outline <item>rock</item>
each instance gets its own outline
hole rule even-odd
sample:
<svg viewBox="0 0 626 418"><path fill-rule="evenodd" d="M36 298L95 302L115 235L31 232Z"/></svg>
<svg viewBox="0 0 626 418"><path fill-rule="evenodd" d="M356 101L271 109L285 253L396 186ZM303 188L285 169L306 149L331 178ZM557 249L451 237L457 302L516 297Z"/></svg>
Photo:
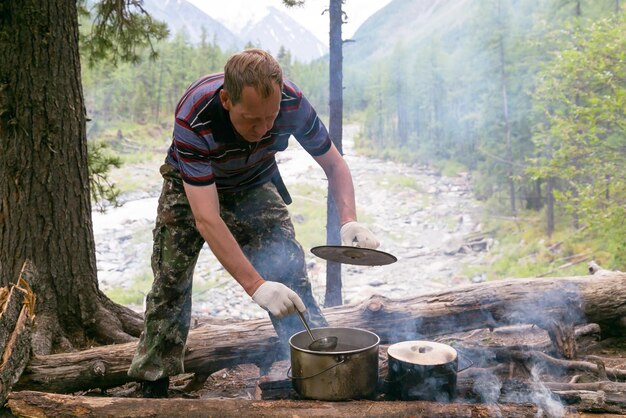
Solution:
<svg viewBox="0 0 626 418"><path fill-rule="evenodd" d="M368 284L373 287L376 287L381 286L385 284L385 282L379 279L373 279L375 280L371 280Z"/></svg>
<svg viewBox="0 0 626 418"><path fill-rule="evenodd" d="M486 281L486 275L484 274L478 274L474 276L471 278L472 283L481 283Z"/></svg>

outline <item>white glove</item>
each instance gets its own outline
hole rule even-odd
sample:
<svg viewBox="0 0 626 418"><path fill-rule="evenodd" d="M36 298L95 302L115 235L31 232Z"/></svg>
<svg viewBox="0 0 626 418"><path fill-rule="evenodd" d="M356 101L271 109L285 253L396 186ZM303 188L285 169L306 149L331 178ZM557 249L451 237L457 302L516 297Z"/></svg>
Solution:
<svg viewBox="0 0 626 418"><path fill-rule="evenodd" d="M360 223L355 221L350 221L343 225L340 230L341 239L344 245L349 246L354 246L362 248L376 249L380 244L379 242L373 234L367 227Z"/></svg>
<svg viewBox="0 0 626 418"><path fill-rule="evenodd" d="M269 281L266 281L258 288L252 296L252 299L261 307L279 319L287 315L292 314L297 310L303 312L307 309L299 296L292 290L281 283Z"/></svg>

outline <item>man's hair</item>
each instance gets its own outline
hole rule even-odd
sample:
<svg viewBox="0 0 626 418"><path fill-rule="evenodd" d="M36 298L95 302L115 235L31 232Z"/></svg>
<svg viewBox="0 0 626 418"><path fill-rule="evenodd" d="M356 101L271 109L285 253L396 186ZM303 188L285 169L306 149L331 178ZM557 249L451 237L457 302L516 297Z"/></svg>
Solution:
<svg viewBox="0 0 626 418"><path fill-rule="evenodd" d="M273 93L276 83L282 90L283 82L283 74L280 65L274 57L264 50L254 48L245 50L231 56L226 63L224 69L224 88L233 104L239 103L241 97L242 91L245 86L252 86L260 94L262 98L267 98Z"/></svg>

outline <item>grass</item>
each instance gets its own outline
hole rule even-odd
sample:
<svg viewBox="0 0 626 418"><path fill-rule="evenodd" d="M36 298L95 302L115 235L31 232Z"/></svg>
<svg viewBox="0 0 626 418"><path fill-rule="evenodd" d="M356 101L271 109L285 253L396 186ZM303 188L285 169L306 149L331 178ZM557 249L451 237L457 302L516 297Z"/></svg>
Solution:
<svg viewBox="0 0 626 418"><path fill-rule="evenodd" d="M326 194L327 192L325 187L308 184L296 184L289 186L289 191L293 198L293 202L289 207L289 209L296 233L296 237L301 244L305 249L326 243L326 209L327 201Z"/></svg>
<svg viewBox="0 0 626 418"><path fill-rule="evenodd" d="M417 179L412 177L399 175L389 175L385 176L382 176L379 181L379 184L388 189L395 190L412 189L421 193L425 192L424 188L419 183Z"/></svg>
<svg viewBox="0 0 626 418"><path fill-rule="evenodd" d="M433 162L433 166L439 170L443 176L452 177L456 176L463 172L467 172L468 168L464 165L458 162L450 160L442 160Z"/></svg>
<svg viewBox="0 0 626 418"><path fill-rule="evenodd" d="M584 231L577 230L571 226L572 222L566 215L560 214L561 223L556 226L556 230L551 237L546 237L544 220L541 213L531 212L523 212L516 218L486 217L484 230L492 232L497 244L492 247L489 263L479 266L469 266L462 272L469 277L482 272L491 280L515 277L521 278L532 277L561 277L587 275L587 262L593 259L601 265L610 258L602 241L586 236Z"/></svg>
<svg viewBox="0 0 626 418"><path fill-rule="evenodd" d="M119 304L127 306L128 305L142 305L145 297L150 290L153 280L152 272L143 272L135 276L130 278L128 286L113 287L105 292L108 297L113 301Z"/></svg>
<svg viewBox="0 0 626 418"><path fill-rule="evenodd" d="M192 298L196 301L209 301L206 291L217 287L224 286L219 284L219 277L212 276L208 279L202 279L196 274L194 277L192 289ZM224 272L217 276L225 275L229 274L228 273L224 271Z"/></svg>
<svg viewBox="0 0 626 418"><path fill-rule="evenodd" d="M89 140L105 144L108 153L119 157L121 164L120 168L112 168L108 174L109 179L114 183L114 187L122 194L139 190L144 190L161 183L161 179L158 173L158 169L165 157L171 134L171 127L166 124L148 124L144 125L123 121L109 122L105 125L92 125L89 130Z"/></svg>
<svg viewBox="0 0 626 418"><path fill-rule="evenodd" d="M142 163L148 161L157 159L162 160L169 145L171 136L171 127L164 124L160 125L156 124L143 125L119 121L121 122L112 122L105 127L91 129L89 136L89 141L101 141L107 144L109 148L127 164Z"/></svg>

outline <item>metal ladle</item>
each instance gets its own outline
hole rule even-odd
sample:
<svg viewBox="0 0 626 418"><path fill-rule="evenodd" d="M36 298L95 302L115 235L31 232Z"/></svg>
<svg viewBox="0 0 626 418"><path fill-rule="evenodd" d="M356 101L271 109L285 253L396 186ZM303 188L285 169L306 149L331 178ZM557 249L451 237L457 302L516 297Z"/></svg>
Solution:
<svg viewBox="0 0 626 418"><path fill-rule="evenodd" d="M302 312L298 311L297 312L302 322L312 341L308 346L309 349L313 351L328 351L332 350L336 347L338 342L338 338L334 336L325 337L318 339L314 337L306 321Z"/></svg>

